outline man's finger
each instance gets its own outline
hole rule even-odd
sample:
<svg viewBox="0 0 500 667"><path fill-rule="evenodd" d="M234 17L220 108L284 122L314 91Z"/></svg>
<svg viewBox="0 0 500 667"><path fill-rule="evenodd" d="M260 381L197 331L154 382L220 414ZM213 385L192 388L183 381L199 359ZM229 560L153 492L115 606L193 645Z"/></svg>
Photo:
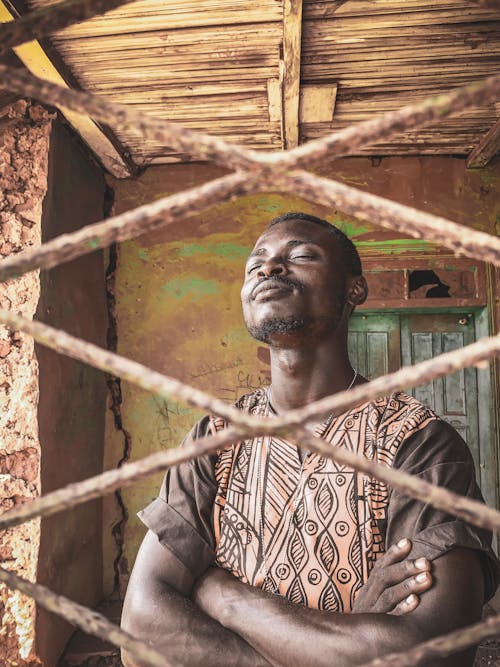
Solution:
<svg viewBox="0 0 500 667"><path fill-rule="evenodd" d="M371 590L375 600L383 596L385 600L392 594L391 589L399 585L406 586L408 589L407 594L413 591L408 585L416 575L430 571L430 562L424 558L420 558L416 560L406 558L400 562L391 564L372 572ZM404 594L395 599L393 606L403 599ZM387 611L393 608L391 607Z"/></svg>
<svg viewBox="0 0 500 667"><path fill-rule="evenodd" d="M391 546L388 550L377 562L374 568L378 569L399 562L407 556L410 552L412 545L410 539L404 538Z"/></svg>
<svg viewBox="0 0 500 667"><path fill-rule="evenodd" d="M397 605L395 609L391 612L388 612L392 615L396 615L399 616L404 615L413 611L418 607L420 600L418 596L414 594L411 594Z"/></svg>
<svg viewBox="0 0 500 667"><path fill-rule="evenodd" d="M395 611L403 602L408 601L405 607L404 603L399 611L404 610L403 613L408 613L409 609L408 606L413 604L412 595L420 595L429 589L432 585L432 574L428 571L423 571L414 576L410 577L394 586L385 590L380 597L374 610L380 613L395 613Z"/></svg>

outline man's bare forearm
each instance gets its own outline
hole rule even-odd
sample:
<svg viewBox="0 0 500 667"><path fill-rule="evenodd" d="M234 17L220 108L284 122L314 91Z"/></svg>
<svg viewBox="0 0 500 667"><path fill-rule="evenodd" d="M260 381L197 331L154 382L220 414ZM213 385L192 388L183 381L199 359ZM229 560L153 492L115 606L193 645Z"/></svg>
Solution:
<svg viewBox="0 0 500 667"><path fill-rule="evenodd" d="M148 643L162 653L175 667L219 667L224 664L230 667L261 667L269 664L243 639L200 610L190 599L194 579L190 572L170 551L159 544L157 536L149 531L144 539L138 554L128 586L122 614L122 627L132 635ZM125 667L139 667L131 656L123 653L122 658Z"/></svg>
<svg viewBox="0 0 500 667"><path fill-rule="evenodd" d="M221 620L224 626L238 634L251 645L273 665L291 667L318 667L324 666L348 667L365 662L371 658L414 645L422 639L417 629L402 618L385 614L344 614L320 611L308 608L235 581L236 586L241 586L239 593L236 588L234 597L228 589L225 601L227 606L222 611Z"/></svg>
<svg viewBox="0 0 500 667"><path fill-rule="evenodd" d="M476 621L480 618L482 603L482 577L476 556L464 550L457 550L434 562L436 586L424 594L420 605L410 614L398 616L385 612L344 614L312 609L294 604L285 599L243 584L227 573L220 570L210 577L207 588L201 581L195 593L195 598L202 608L230 630L238 634L273 665L290 667L331 665L333 660L336 667L359 665L389 653L403 651L438 634L442 634ZM434 662L433 666L467 667L472 664L474 650Z"/></svg>
<svg viewBox="0 0 500 667"><path fill-rule="evenodd" d="M166 584L161 584L161 590L156 585L152 600L150 596L147 605L142 606L142 614L137 618L124 612L124 628L131 624L130 632L153 646L175 665L189 667L219 667L223 665L230 667L257 667L270 665L245 640L199 610L193 602ZM140 667L131 656L123 653L122 658L125 667Z"/></svg>

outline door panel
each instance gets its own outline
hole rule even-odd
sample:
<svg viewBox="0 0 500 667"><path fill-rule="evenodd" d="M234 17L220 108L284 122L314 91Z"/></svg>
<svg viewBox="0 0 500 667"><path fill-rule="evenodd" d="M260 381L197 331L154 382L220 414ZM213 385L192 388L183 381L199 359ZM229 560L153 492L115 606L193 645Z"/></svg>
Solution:
<svg viewBox="0 0 500 667"><path fill-rule="evenodd" d="M473 456L478 478L480 470L480 452L477 396L478 398L476 368L469 367L451 375L436 379L422 387L408 389L409 393L428 405L439 415L453 426L467 443ZM443 353L459 349L475 340L474 317L456 313L401 315L402 365L409 365L428 359Z"/></svg>
<svg viewBox="0 0 500 667"><path fill-rule="evenodd" d="M372 379L396 370L401 367L400 344L400 323L398 315L358 314L352 316L349 324L348 347L349 356L353 367L357 369L359 373L368 379Z"/></svg>

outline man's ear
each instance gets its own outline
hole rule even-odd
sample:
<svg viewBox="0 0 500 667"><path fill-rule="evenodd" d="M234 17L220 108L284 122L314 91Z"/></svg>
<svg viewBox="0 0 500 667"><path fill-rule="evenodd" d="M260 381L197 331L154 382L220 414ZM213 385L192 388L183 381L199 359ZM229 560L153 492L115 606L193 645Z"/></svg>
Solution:
<svg viewBox="0 0 500 667"><path fill-rule="evenodd" d="M368 294L368 288L366 280L364 276L359 276L352 279L347 291L347 302L354 307L358 306L362 304L366 301Z"/></svg>

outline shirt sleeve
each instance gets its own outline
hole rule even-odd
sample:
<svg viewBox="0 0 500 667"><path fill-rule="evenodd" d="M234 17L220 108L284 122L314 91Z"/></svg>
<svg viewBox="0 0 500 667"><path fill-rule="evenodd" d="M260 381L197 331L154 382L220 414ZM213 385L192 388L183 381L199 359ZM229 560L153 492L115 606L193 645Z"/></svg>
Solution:
<svg viewBox="0 0 500 667"><path fill-rule="evenodd" d="M195 578L199 577L215 559L214 546L215 542L213 524L214 504L217 487L214 473L217 453L196 458L168 469L165 475L158 497L138 514L142 522L157 535L160 543L167 548L182 562ZM211 418L206 417L197 423L181 444L181 448L206 435Z"/></svg>
<svg viewBox="0 0 500 667"><path fill-rule="evenodd" d="M413 547L411 554L414 558L423 556L432 561L455 547L471 548L479 552L484 575L486 600L493 596L499 584L499 563L491 548L492 532L468 523L430 505L416 500L394 489L391 493L388 504L386 542L387 547L405 537L411 539ZM440 419L436 419L405 439L400 446L394 461L394 467L463 496L484 502L476 482L473 460L468 447L451 425Z"/></svg>

